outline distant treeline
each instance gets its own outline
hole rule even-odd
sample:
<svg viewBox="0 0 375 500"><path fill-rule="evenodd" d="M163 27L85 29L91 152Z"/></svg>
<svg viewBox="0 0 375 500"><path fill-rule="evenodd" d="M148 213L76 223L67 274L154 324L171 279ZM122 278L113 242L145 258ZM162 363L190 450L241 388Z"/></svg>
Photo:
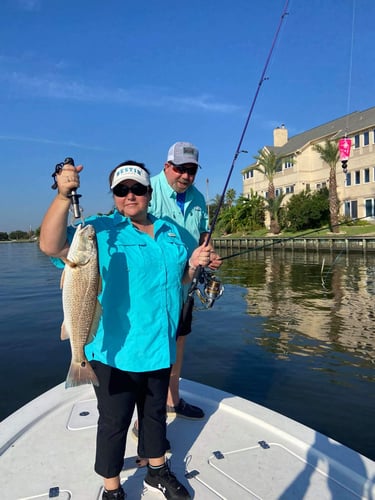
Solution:
<svg viewBox="0 0 375 500"><path fill-rule="evenodd" d="M38 229L34 231L34 230L27 231L17 230L7 233L8 232L1 232L0 230L0 241L30 240L34 240L35 238L39 237L40 229L39 227Z"/></svg>

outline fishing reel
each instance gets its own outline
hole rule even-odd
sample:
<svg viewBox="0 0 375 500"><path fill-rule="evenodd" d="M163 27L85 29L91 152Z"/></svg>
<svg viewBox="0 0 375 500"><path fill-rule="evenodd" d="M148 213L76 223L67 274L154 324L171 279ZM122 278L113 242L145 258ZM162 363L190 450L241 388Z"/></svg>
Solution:
<svg viewBox="0 0 375 500"><path fill-rule="evenodd" d="M215 301L219 299L222 295L224 291L224 287L220 281L216 277L212 271L205 269L203 269L199 278L199 283L197 286L195 291L202 304L208 309L212 307Z"/></svg>

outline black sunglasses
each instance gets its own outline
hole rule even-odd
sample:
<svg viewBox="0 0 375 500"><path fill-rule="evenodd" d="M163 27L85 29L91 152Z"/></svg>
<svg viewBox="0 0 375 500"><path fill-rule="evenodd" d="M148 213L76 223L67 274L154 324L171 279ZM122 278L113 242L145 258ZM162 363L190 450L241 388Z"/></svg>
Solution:
<svg viewBox="0 0 375 500"><path fill-rule="evenodd" d="M126 197L129 193L130 192L137 196L144 196L148 191L148 186L138 183L136 183L130 186L122 184L120 184L116 185L113 189L113 193L118 197Z"/></svg>
<svg viewBox="0 0 375 500"><path fill-rule="evenodd" d="M198 166L191 167L177 166L172 163L170 163L174 172L179 174L183 174L186 173L189 175L195 176L197 172L198 168Z"/></svg>

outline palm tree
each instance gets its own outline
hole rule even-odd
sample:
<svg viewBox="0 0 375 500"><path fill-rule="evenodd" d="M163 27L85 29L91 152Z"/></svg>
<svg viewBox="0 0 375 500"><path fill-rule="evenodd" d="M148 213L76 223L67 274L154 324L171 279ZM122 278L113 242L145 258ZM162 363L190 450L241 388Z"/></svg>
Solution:
<svg viewBox="0 0 375 500"><path fill-rule="evenodd" d="M274 234L279 234L281 230L280 226L279 217L282 202L285 196L285 192L273 198L266 199L267 209L270 214L271 222L271 232Z"/></svg>
<svg viewBox="0 0 375 500"><path fill-rule="evenodd" d="M240 196L236 204L236 218L238 227L237 230L248 231L253 231L260 229L264 227L264 220L265 202L264 198L252 192L249 198L244 197Z"/></svg>
<svg viewBox="0 0 375 500"><path fill-rule="evenodd" d="M249 169L258 171L266 177L268 181L268 194L267 198L269 207L268 210L270 215L270 231L274 234L278 234L280 231L280 227L278 223L275 219L275 215L273 210L269 210L271 207L270 202L276 198L275 194L274 177L277 172L281 171L282 162L282 158L280 156L276 155L274 151L270 151L266 149L262 149L258 151L258 155L253 157L257 160L257 164Z"/></svg>
<svg viewBox="0 0 375 500"><path fill-rule="evenodd" d="M229 208L230 207L233 205L233 204L236 198L236 191L232 188L230 189L228 189L226 195L226 202Z"/></svg>
<svg viewBox="0 0 375 500"><path fill-rule="evenodd" d="M334 140L326 140L324 146L317 144L312 147L319 154L321 159L328 165L330 170L329 175L329 199L330 221L330 230L335 233L339 233L339 220L338 216L339 212L339 202L337 190L336 166L339 160L338 142Z"/></svg>

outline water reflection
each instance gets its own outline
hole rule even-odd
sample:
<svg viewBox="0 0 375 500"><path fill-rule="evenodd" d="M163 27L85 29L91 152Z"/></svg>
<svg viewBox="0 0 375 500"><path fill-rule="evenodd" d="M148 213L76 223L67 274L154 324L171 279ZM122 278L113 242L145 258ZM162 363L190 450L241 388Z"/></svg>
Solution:
<svg viewBox="0 0 375 500"><path fill-rule="evenodd" d="M225 286L224 295L210 311L196 311L193 328L185 354L183 376L231 392L288 416L370 457L375 460L375 414L374 371L375 329L373 308L374 292L375 255L338 255L269 250L247 253L224 261L219 275Z"/></svg>
<svg viewBox="0 0 375 500"><path fill-rule="evenodd" d="M316 254L295 253L282 251L276 251L267 253L259 252L225 260L222 267L222 273L226 280L233 284L245 285L248 289L246 299L249 314L264 318L264 329L258 337L258 342L282 358L288 358L291 354L305 356L327 356L327 350L342 353L354 353L359 364L370 367L375 361L374 297L375 293L375 256Z"/></svg>

